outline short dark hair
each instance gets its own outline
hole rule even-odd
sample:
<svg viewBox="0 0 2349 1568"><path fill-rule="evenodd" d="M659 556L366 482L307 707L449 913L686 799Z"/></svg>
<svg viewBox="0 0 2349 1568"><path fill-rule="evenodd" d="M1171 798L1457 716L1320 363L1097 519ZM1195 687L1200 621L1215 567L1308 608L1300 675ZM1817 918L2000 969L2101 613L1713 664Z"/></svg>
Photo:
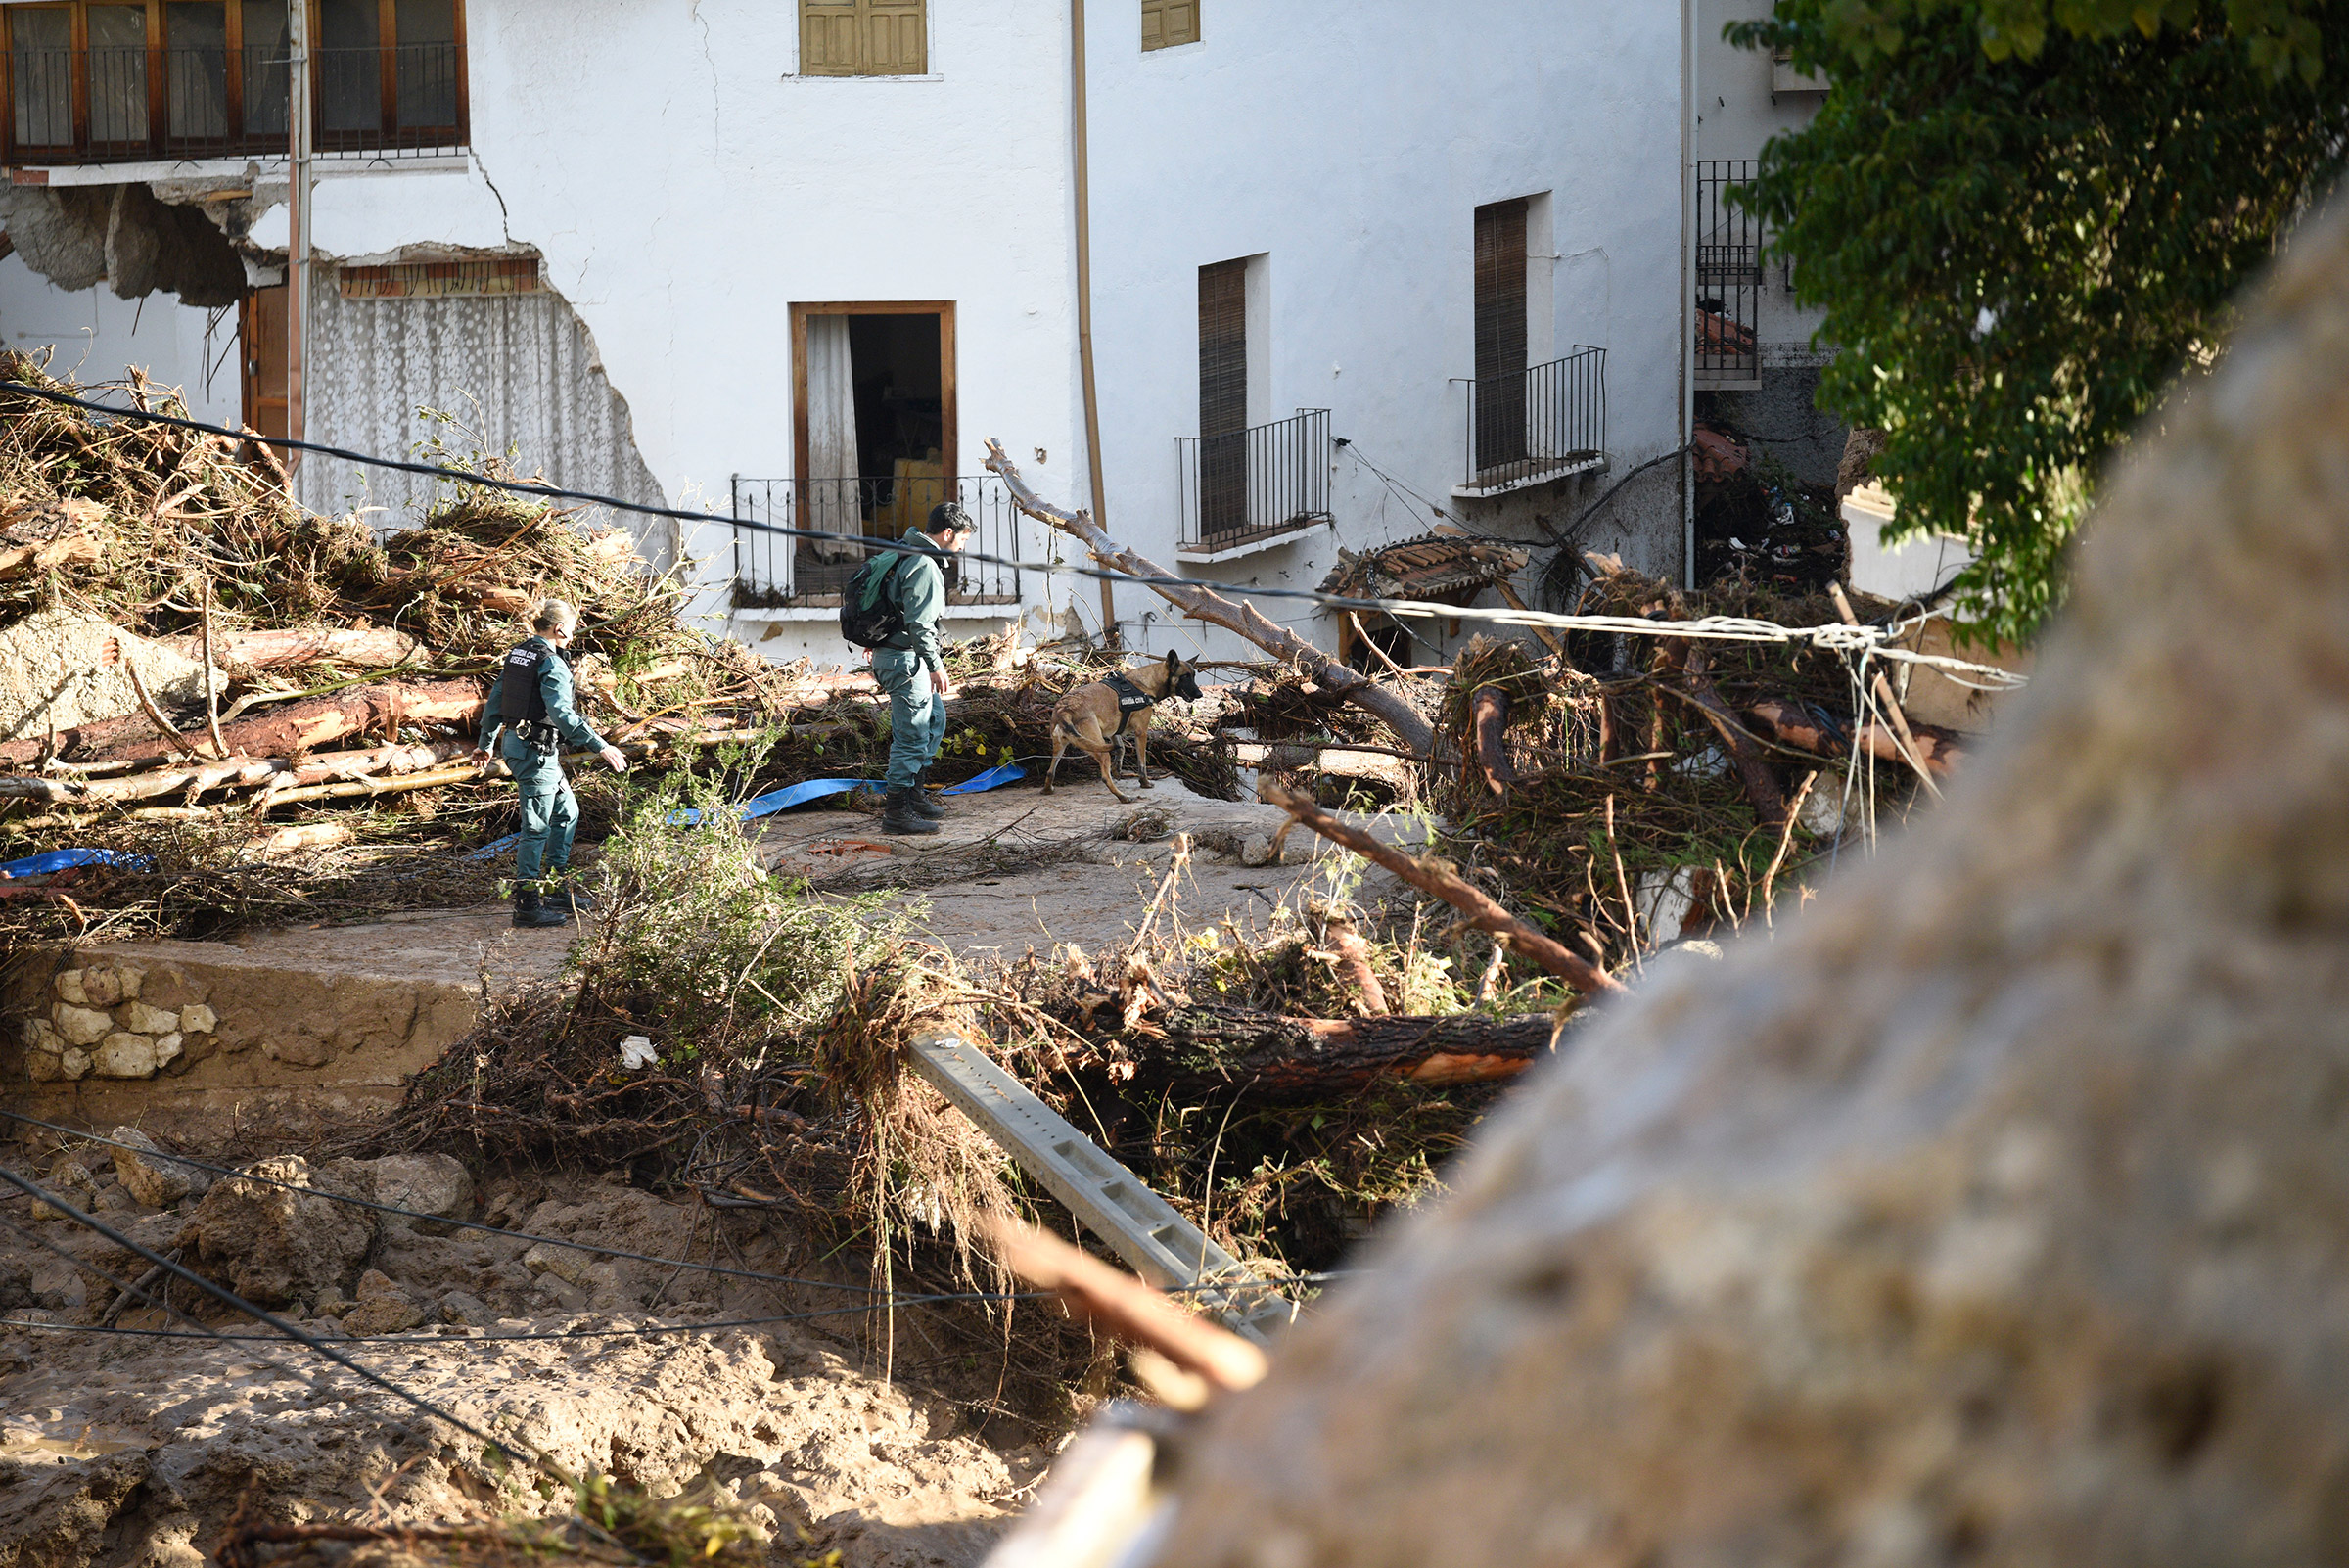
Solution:
<svg viewBox="0 0 2349 1568"><path fill-rule="evenodd" d="M967 512L956 502L948 501L933 507L924 526L923 531L934 535L942 533L950 528L959 531L975 531L976 525Z"/></svg>

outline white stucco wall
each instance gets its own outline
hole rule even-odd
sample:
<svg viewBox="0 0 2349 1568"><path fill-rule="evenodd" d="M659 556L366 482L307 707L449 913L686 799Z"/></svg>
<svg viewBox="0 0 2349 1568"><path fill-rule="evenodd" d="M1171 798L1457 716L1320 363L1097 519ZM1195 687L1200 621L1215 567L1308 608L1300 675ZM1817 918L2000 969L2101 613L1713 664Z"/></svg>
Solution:
<svg viewBox="0 0 2349 1568"><path fill-rule="evenodd" d="M235 424L241 409L240 367L235 348L236 315L185 306L169 296L156 295L135 301L118 299L105 285L77 291L61 290L27 266L20 255L0 259L0 344L31 352L54 346L51 372L88 385L121 380L134 365L160 386L182 388L194 417Z"/></svg>
<svg viewBox="0 0 2349 1568"><path fill-rule="evenodd" d="M1387 489L1357 456L1479 528L1530 539L1533 510L1566 523L1608 480L1548 484L1502 502L1451 499L1465 473L1466 390L1447 380L1473 373L1473 208L1484 203L1547 194L1528 249L1555 256L1536 288L1531 348L1607 347L1608 453L1616 476L1679 443L1681 30L1677 8L1490 0L1449 10L1438 27L1426 6L1398 0L1313 0L1204 6L1200 43L1143 54L1136 8L1124 0L1092 0L1089 16L1095 334L1109 513L1118 535L1171 563L1177 536L1176 438L1197 434L1197 267L1263 252L1271 295L1264 348L1272 418L1305 406L1332 409L1332 433L1354 443L1333 462L1334 525L1276 550L1193 572L1233 583L1315 587L1343 545L1357 550L1426 531L1432 511ZM1680 504L1670 478L1615 508L1590 542L1666 573L1680 571ZM1263 611L1334 647L1335 628L1309 605L1266 600ZM1165 608L1141 590L1120 590L1121 619Z"/></svg>

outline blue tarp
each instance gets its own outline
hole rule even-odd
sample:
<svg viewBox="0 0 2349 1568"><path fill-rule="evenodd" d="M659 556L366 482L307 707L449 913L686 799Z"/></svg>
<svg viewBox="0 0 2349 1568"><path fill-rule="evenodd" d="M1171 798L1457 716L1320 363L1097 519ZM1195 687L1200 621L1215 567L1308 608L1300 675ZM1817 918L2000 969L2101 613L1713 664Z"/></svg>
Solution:
<svg viewBox="0 0 2349 1568"><path fill-rule="evenodd" d="M0 876L19 878L42 875L84 865L120 866L136 869L150 868L153 862L145 856L96 848L74 848L48 852L0 864Z"/></svg>
<svg viewBox="0 0 2349 1568"><path fill-rule="evenodd" d="M943 795L952 796L989 791L1026 777L1024 768L1015 763L1005 763L990 769L967 781L942 790Z"/></svg>
<svg viewBox="0 0 2349 1568"><path fill-rule="evenodd" d="M878 781L851 779L824 779L800 782L745 801L740 813L743 820L754 820L825 797L845 793L860 787L877 786ZM990 769L967 781L939 791L942 795L952 796L990 791L1026 777L1024 769L1016 763L1005 763ZM468 858L486 859L513 849L520 835L509 834L471 853ZM684 808L670 814L671 824L692 826L702 819L698 808Z"/></svg>

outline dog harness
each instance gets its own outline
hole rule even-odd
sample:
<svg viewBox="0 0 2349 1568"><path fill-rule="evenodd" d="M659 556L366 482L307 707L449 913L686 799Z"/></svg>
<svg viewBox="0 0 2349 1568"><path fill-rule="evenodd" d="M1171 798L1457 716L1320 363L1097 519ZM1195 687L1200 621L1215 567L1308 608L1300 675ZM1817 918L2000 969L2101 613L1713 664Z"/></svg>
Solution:
<svg viewBox="0 0 2349 1568"><path fill-rule="evenodd" d="M1146 711L1154 707L1158 699L1145 694L1124 674L1112 672L1102 682L1109 687L1117 698L1119 710L1119 721L1117 729L1112 732L1112 739L1125 733L1134 713Z"/></svg>

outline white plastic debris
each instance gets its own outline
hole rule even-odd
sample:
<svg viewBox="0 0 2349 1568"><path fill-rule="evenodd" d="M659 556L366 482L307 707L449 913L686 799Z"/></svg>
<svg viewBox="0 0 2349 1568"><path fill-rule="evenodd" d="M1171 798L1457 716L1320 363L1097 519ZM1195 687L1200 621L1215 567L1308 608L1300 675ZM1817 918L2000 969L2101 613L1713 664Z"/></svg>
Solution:
<svg viewBox="0 0 2349 1568"><path fill-rule="evenodd" d="M628 1070L640 1070L656 1065L657 1057L650 1038L642 1035L634 1035L622 1038L621 1049L622 1066Z"/></svg>

